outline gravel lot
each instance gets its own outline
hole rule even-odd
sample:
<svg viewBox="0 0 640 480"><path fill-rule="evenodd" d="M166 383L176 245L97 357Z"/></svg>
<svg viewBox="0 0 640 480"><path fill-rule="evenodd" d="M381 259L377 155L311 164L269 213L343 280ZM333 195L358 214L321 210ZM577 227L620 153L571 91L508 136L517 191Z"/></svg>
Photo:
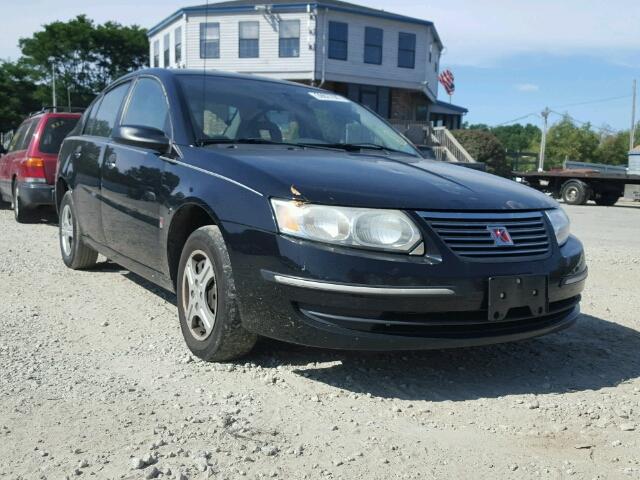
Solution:
<svg viewBox="0 0 640 480"><path fill-rule="evenodd" d="M391 354L344 353L295 347L264 340L244 362L224 365L208 364L190 358L181 338L173 297L112 263L103 263L91 273L66 270L59 257L56 225L50 221L31 225L17 225L6 207L0 213L0 477L9 479L118 478L226 479L245 478L317 479L473 478L640 479L640 207L629 203L610 208L568 207L575 233L585 242L591 273L580 322L568 331L516 344L462 350Z"/></svg>

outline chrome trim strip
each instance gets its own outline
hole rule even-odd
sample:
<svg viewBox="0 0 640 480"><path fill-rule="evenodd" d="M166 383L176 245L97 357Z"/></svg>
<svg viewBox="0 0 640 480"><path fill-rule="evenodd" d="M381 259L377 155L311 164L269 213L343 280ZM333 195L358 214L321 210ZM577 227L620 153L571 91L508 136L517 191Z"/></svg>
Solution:
<svg viewBox="0 0 640 480"><path fill-rule="evenodd" d="M374 287L358 285L340 284L323 282L295 277L284 276L276 274L272 278L278 283L284 285L302 288L332 292L352 294L377 295L400 296L444 296L455 295L454 289L443 287L420 287L414 288L392 287Z"/></svg>
<svg viewBox="0 0 640 480"><path fill-rule="evenodd" d="M210 171L178 160L164 158L162 159L171 163L189 168L204 174L212 176L228 182L245 189L259 196L263 197L263 194L245 185L234 180L216 173Z"/></svg>
<svg viewBox="0 0 640 480"><path fill-rule="evenodd" d="M446 219L454 221L460 219L460 220L469 219L478 219L482 220L489 219L492 221L499 221L507 219L540 219L543 214L539 209L535 211L527 212L441 212L417 211L417 213L420 217L428 219Z"/></svg>
<svg viewBox="0 0 640 480"><path fill-rule="evenodd" d="M582 272L576 275L568 277L566 277L562 280L561 285L571 285L585 280L588 276L588 268L585 268Z"/></svg>

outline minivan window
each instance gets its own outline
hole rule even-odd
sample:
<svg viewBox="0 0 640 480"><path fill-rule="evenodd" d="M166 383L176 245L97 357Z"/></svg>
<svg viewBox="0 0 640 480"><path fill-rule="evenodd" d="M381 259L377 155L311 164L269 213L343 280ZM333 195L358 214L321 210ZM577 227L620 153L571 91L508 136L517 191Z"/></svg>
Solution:
<svg viewBox="0 0 640 480"><path fill-rule="evenodd" d="M128 106L122 120L123 125L152 127L163 131L169 136L171 136L171 129L168 105L162 88L159 82L151 78L143 78L138 80L135 86Z"/></svg>
<svg viewBox="0 0 640 480"><path fill-rule="evenodd" d="M13 152L18 151L23 149L24 141L27 131L31 125L32 125L33 121L27 121L22 124L18 129L12 138L9 148L9 152Z"/></svg>
<svg viewBox="0 0 640 480"><path fill-rule="evenodd" d="M20 150L24 150L28 149L33 138L36 130L40 122L40 118L36 118L31 121L28 127L22 140L22 144L19 147Z"/></svg>
<svg viewBox="0 0 640 480"><path fill-rule="evenodd" d="M59 152L62 142L75 126L78 120L77 118L69 117L48 118L39 143L39 150L43 153L56 154Z"/></svg>
<svg viewBox="0 0 640 480"><path fill-rule="evenodd" d="M245 140L268 140L272 142L289 142L303 145L334 146L367 144L418 156L417 151L403 137L377 116L365 108L345 98L333 93L296 85L243 78L183 74L178 77L191 114L195 137L201 142Z"/></svg>
<svg viewBox="0 0 640 480"><path fill-rule="evenodd" d="M95 113L92 111L85 130L85 134L105 137L109 137L116 123L118 112L129 88L128 82L118 86L107 93L102 99Z"/></svg>

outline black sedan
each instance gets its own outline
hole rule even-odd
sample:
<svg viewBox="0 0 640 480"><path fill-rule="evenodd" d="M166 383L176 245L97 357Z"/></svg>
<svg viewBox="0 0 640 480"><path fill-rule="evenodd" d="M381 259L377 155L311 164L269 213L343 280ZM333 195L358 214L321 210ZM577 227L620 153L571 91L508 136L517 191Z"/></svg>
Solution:
<svg viewBox="0 0 640 480"><path fill-rule="evenodd" d="M62 147L57 173L56 197L60 218L60 244L63 261L72 269L93 267L100 253L153 282L176 293L180 322L186 343L194 354L206 360L225 361L248 353L260 335L305 345L344 349L382 350L457 347L513 341L557 331L575 323L587 273L582 244L570 234L569 220L555 201L529 188L492 175L425 159L408 141L370 111L338 95L302 85L239 75L186 71L144 70L119 79L97 98Z"/></svg>

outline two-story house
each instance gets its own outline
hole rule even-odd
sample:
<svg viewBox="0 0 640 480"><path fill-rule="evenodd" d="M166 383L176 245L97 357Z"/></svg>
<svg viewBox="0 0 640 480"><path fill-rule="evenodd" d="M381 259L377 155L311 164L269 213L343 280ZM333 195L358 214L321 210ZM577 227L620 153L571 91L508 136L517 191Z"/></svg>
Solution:
<svg viewBox="0 0 640 480"><path fill-rule="evenodd" d="M306 3L293 0L272 0L267 3L256 0L235 0L182 8L149 30L151 67L202 69L213 69L259 75L311 84L339 93L367 106L394 123L426 122L458 129L466 109L438 101L438 75L443 44L432 22L335 0L322 0Z"/></svg>

